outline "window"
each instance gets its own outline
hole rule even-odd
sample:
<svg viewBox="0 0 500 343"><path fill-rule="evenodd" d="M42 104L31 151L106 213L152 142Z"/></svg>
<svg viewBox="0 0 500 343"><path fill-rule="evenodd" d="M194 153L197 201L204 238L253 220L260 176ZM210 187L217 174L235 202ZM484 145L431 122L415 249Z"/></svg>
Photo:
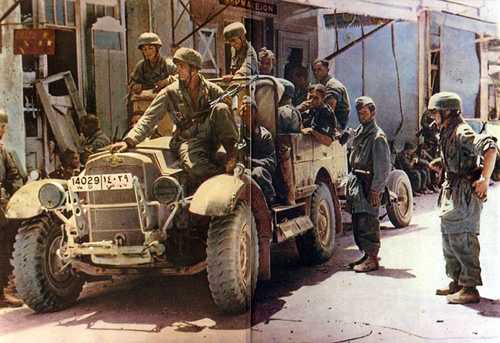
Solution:
<svg viewBox="0 0 500 343"><path fill-rule="evenodd" d="M198 49L202 56L202 72L216 76L218 73L217 55L216 46L216 29L204 28L198 32Z"/></svg>
<svg viewBox="0 0 500 343"><path fill-rule="evenodd" d="M60 26L64 26L75 27L75 0L45 0L45 9L46 23Z"/></svg>

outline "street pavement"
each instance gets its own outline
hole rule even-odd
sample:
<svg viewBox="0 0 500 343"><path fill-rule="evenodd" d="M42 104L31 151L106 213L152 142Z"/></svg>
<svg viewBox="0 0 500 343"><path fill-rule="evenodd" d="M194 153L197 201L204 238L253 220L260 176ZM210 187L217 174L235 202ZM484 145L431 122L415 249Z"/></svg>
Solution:
<svg viewBox="0 0 500 343"><path fill-rule="evenodd" d="M435 288L447 285L441 249L441 239L435 194L418 197L411 227L395 230L389 222L383 222L380 270L360 275L342 267L359 256L350 231L337 237L335 254L330 261L320 266L307 267L300 264L293 244L288 243L273 250L272 281L260 283L257 289L255 305L250 313L237 316L227 316L219 312L212 302L204 273L197 276L165 279L123 279L87 285L78 303L70 309L56 313L36 314L26 307L14 309L0 309L0 343L49 342L75 343L184 342L401 342L500 342L500 276L498 272L500 237L500 182L491 189L483 213L480 239L483 286L479 288L482 298L480 304L466 305L448 305L445 297L435 296Z"/></svg>

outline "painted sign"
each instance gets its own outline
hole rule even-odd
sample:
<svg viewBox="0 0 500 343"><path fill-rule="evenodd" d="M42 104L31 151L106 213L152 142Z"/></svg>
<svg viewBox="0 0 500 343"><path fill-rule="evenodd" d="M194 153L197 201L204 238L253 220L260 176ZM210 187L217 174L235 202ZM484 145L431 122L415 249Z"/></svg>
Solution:
<svg viewBox="0 0 500 343"><path fill-rule="evenodd" d="M244 8L253 11L270 15L277 15L277 7L275 4L271 4L259 1L251 0L219 0L220 4L227 5Z"/></svg>
<svg viewBox="0 0 500 343"><path fill-rule="evenodd" d="M14 32L14 54L19 55L55 55L55 31L52 29L16 29Z"/></svg>

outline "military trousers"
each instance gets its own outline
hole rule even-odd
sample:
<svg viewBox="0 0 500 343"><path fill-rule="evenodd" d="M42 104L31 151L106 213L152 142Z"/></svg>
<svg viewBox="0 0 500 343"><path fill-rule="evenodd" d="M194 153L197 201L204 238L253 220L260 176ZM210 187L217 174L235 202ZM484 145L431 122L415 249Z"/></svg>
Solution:
<svg viewBox="0 0 500 343"><path fill-rule="evenodd" d="M376 257L380 249L380 223L378 217L374 215L367 213L352 213L352 228L355 242L359 249L367 255L372 257Z"/></svg>
<svg viewBox="0 0 500 343"><path fill-rule="evenodd" d="M276 195L275 190L273 184L273 180L272 173L264 167L253 167L251 174L253 179L255 180L262 190L268 202L268 204L272 203Z"/></svg>
<svg viewBox="0 0 500 343"><path fill-rule="evenodd" d="M458 282L459 285L466 287L473 287L482 285L481 272L479 257L480 251L480 246L477 233L472 233L467 232L463 233L442 234L443 256L444 254L446 272L447 276L451 279Z"/></svg>
<svg viewBox="0 0 500 343"><path fill-rule="evenodd" d="M11 264L11 260L13 251L13 246L15 241L15 237L17 232L17 226L7 224L6 226L0 227L0 296L3 295L3 289L8 284L9 276L12 272L13 268Z"/></svg>
<svg viewBox="0 0 500 343"><path fill-rule="evenodd" d="M234 122L231 118L231 112L226 104L219 104L214 107L211 113L198 123L196 123L190 128L180 133L175 137L178 153L182 168L186 171L192 183L199 184L210 177L222 173L224 170L222 165L218 164L215 158L216 153L221 144L228 142L233 145L237 138L236 128Z"/></svg>

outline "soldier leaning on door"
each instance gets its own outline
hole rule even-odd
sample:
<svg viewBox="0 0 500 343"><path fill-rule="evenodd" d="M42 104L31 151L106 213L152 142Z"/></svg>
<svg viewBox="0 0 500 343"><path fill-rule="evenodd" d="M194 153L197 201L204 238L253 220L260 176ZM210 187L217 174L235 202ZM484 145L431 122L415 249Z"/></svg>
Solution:
<svg viewBox="0 0 500 343"><path fill-rule="evenodd" d="M479 257L480 247L478 238L480 227L480 217L484 201L486 197L491 175L495 165L497 150L494 138L476 134L464 120L461 114L462 102L457 94L450 92L442 92L434 95L430 98L428 108L440 130L439 140L441 159L445 174L445 178L439 198L443 252L447 276L452 280L446 288L436 290L436 295L446 295L449 303L458 304L475 303L480 301L480 296L476 287L482 285L480 262ZM478 157L482 157L484 161L482 169L477 165Z"/></svg>
<svg viewBox="0 0 500 343"><path fill-rule="evenodd" d="M229 173L233 171L236 164L235 144L237 140L237 131L229 107L224 103L219 103L211 108L208 104L222 95L223 91L219 86L205 79L200 73L202 58L198 52L189 48L181 48L176 51L174 57L179 79L162 90L156 97L136 125L132 128L123 141L115 144L111 147L111 151L124 151L128 148L135 146L146 138L167 112L176 126L170 144L170 148L178 153L182 168L187 171L192 189L208 178L225 171ZM219 166L215 156L221 144L227 152L227 157L224 166Z"/></svg>
<svg viewBox="0 0 500 343"><path fill-rule="evenodd" d="M225 27L223 33L225 41L231 45L231 63L230 68L231 74L223 76L224 81L229 82L235 77L247 77L258 74L258 58L256 53L250 42L246 38L246 30L243 24L239 22L235 22Z"/></svg>
<svg viewBox="0 0 500 343"><path fill-rule="evenodd" d="M169 58L165 58L160 55L160 49L162 45L161 39L155 33L149 32L145 32L138 37L137 44L137 48L142 52L144 59L138 62L133 71L130 78L129 87L130 91L135 94L139 94L144 90L153 89L156 93L171 83L175 80L176 68L174 62Z"/></svg>
<svg viewBox="0 0 500 343"><path fill-rule="evenodd" d="M360 124L356 130L353 142L353 149L349 157L352 170L349 176L347 187L347 200L352 216L352 229L356 245L363 254L361 258L348 265L357 272L367 272L379 269L378 256L380 248L380 224L378 216L381 198L386 186L388 176L391 169L391 161L389 147L385 133L378 126L375 121L376 111L375 102L369 97L363 96L355 100Z"/></svg>
<svg viewBox="0 0 500 343"><path fill-rule="evenodd" d="M16 297L16 293L12 275L12 267L10 262L13 250L13 245L15 240L15 236L17 232L17 224L7 220L5 217L4 210L10 196L22 186L23 182L22 178L15 163L10 155L2 144L0 144L0 185L1 189L0 194L0 264L0 306L21 306L22 302ZM4 111L0 110L0 141L6 133L8 121L8 116Z"/></svg>

